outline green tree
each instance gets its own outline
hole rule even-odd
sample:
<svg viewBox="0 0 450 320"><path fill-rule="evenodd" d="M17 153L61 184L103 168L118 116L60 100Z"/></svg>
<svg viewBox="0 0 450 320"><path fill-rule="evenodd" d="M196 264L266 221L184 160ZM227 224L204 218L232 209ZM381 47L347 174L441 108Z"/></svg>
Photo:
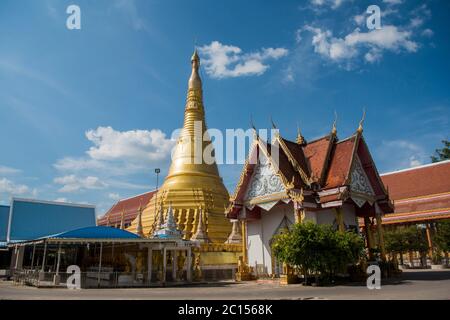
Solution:
<svg viewBox="0 0 450 320"><path fill-rule="evenodd" d="M408 243L405 236L405 228L395 228L391 229L385 230L384 237L385 241L385 245L387 252L394 254L400 254L400 264L404 265L403 258L403 254L408 251Z"/></svg>
<svg viewBox="0 0 450 320"><path fill-rule="evenodd" d="M436 233L434 237L434 242L439 250L444 252L448 263L448 252L450 252L450 220L445 220L438 222L436 225Z"/></svg>
<svg viewBox="0 0 450 320"><path fill-rule="evenodd" d="M305 284L309 274L319 274L327 280L331 280L335 277L336 273L345 269L347 265L357 263L363 254L364 243L361 237L352 232L346 232L334 231L330 225L320 225L309 222L302 224L295 224L292 230L276 237L272 246L273 251L276 257L283 262L298 269L305 277Z"/></svg>
<svg viewBox="0 0 450 320"><path fill-rule="evenodd" d="M444 145L445 146L441 149L436 149L435 151L435 155L431 156L431 159L433 163L442 161L450 159L450 141L446 140L442 140L442 142Z"/></svg>
<svg viewBox="0 0 450 320"><path fill-rule="evenodd" d="M408 227L399 227L385 231L385 242L386 250L391 253L396 254L400 254L401 264L403 264L403 254L409 251L417 251L423 254L428 251L428 245L422 231L418 230L416 226L410 226Z"/></svg>

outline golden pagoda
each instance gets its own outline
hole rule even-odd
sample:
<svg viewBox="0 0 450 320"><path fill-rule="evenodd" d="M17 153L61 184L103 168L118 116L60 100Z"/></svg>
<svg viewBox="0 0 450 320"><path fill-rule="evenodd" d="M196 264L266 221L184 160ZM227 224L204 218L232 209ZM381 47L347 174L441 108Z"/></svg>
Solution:
<svg viewBox="0 0 450 320"><path fill-rule="evenodd" d="M153 196L140 215L140 220L135 219L128 230L133 232L142 231L145 236L150 236L157 228L160 217L164 219L170 206L173 210L173 214L179 230L184 233L184 239L190 239L195 235L201 234L202 242L213 244L223 244L227 239L233 226L224 214L229 200L229 195L220 176L215 161L210 165L205 162L202 155L206 147L212 148L210 138L203 139L206 130L205 113L203 102L202 82L199 73L200 60L196 50L191 58L192 72L188 82L188 90L184 118L184 124L176 145L168 175L155 196ZM202 227L206 230L197 230Z"/></svg>

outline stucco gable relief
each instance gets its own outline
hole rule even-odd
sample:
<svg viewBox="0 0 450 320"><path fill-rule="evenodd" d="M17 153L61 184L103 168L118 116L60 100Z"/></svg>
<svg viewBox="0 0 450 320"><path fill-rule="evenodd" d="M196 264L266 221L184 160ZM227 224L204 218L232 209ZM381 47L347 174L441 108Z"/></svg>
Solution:
<svg viewBox="0 0 450 320"><path fill-rule="evenodd" d="M280 200L281 200L286 191L281 179L274 170L270 162L266 157L261 155L256 165L244 198L246 203L253 203L252 207L257 205L268 211Z"/></svg>
<svg viewBox="0 0 450 320"><path fill-rule="evenodd" d="M373 205L373 201L369 200L375 196L375 194L365 171L358 156L356 156L354 160L352 169L351 174L351 181L350 185L351 195L352 200L360 207L364 205L366 201Z"/></svg>

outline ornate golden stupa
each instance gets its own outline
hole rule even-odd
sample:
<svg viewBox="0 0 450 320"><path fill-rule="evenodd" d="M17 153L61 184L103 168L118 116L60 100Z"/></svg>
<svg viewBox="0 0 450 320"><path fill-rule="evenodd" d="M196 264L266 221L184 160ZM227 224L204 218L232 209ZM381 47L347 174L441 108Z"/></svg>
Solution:
<svg viewBox="0 0 450 320"><path fill-rule="evenodd" d="M199 73L200 60L196 50L191 59L192 71L188 84L187 102L185 107L184 124L176 145L168 175L156 195L152 197L139 216L133 222L128 230L148 236L154 232L158 225L162 213L164 220L170 206L171 207L179 230L183 231L185 239L195 239L205 243L225 243L232 229L232 225L226 217L225 212L229 199L229 195L219 174L216 163L207 164L202 156L206 147L210 152L212 147L209 137L203 141L203 137L206 130L205 113L203 102L202 82Z"/></svg>

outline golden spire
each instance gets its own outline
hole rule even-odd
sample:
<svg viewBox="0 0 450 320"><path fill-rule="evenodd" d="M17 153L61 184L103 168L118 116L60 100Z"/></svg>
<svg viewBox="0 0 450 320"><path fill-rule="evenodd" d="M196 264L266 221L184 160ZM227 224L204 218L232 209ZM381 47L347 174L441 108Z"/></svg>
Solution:
<svg viewBox="0 0 450 320"><path fill-rule="evenodd" d="M198 55L196 48L191 58L192 72L189 81L189 89L195 89L202 90L202 84L201 79L198 72L200 65L200 59Z"/></svg>
<svg viewBox="0 0 450 320"><path fill-rule="evenodd" d="M363 115L361 121L360 119L359 125L357 131L360 135L363 131L363 124L365 119L365 115L366 115L365 109L363 109Z"/></svg>
<svg viewBox="0 0 450 320"><path fill-rule="evenodd" d="M297 136L296 140L297 144L301 145L306 144L306 141L302 135L300 129L299 125L297 123Z"/></svg>

